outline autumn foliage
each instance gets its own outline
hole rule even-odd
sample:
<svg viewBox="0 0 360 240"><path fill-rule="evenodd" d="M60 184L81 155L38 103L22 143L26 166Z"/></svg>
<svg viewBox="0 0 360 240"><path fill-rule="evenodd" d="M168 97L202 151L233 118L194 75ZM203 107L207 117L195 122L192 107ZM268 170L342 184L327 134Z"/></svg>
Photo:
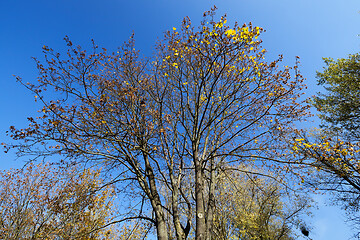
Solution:
<svg viewBox="0 0 360 240"><path fill-rule="evenodd" d="M265 61L266 50L261 47L260 35L263 29L247 25L228 27L225 15L215 22L213 10L204 14L204 19L198 28L194 27L189 18L185 18L180 28L166 32L163 40L156 45L154 55L147 59L142 59L136 49L133 35L118 51L111 53L94 45L90 52L77 47L66 37L69 52L64 56L48 47L44 46L45 61L36 60L39 71L38 83L27 83L18 78L35 96L43 105L38 118L28 118L30 127L23 129L11 127L9 135L18 142L4 147L18 149L19 155L30 154L40 156L59 154L64 160L85 163L89 166L101 165L102 169L117 177L107 182L124 187L123 194L133 194L133 206L124 213L123 219L139 219L147 221L155 227L158 239L185 239L194 231L196 239L211 239L216 204L215 184L227 166L241 163L245 166L253 162L278 172L286 169L291 159L286 154L285 143L296 122L306 116L308 106L299 99L305 86L296 64L293 68L280 66L282 58L269 62ZM170 205L164 203L170 198Z"/></svg>
<svg viewBox="0 0 360 240"><path fill-rule="evenodd" d="M112 218L112 209L113 193L112 189L108 187L99 191L101 184L98 172L88 170L78 171L75 167L65 168L56 168L48 164L29 164L23 169L4 171L0 172L0 233L1 239L111 239L115 236L112 228L107 227Z"/></svg>
<svg viewBox="0 0 360 240"><path fill-rule="evenodd" d="M253 240L272 239L285 240L298 239L299 237L294 230L298 228L301 223L301 215L305 214L309 208L311 202L309 198L304 196L289 194L276 176L272 178L251 174L255 170L248 167L240 167L243 171L239 171L235 168L231 170L224 171L218 180L216 187L216 194L217 204L214 225L212 230L216 239L222 240L229 239L244 239ZM248 172L244 171L247 168Z"/></svg>

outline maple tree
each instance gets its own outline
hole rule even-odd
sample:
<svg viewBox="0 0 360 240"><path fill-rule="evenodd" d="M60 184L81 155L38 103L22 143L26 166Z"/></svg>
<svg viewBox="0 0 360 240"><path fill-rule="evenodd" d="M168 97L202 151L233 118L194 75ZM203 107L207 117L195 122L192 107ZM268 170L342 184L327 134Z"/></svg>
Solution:
<svg viewBox="0 0 360 240"><path fill-rule="evenodd" d="M56 168L48 164L40 164L36 165L31 163L27 165L25 169L16 169L0 172L0 233L1 239L116 239L116 231L110 227L106 227L108 223L112 221L112 201L113 191L110 187L104 188L100 191L101 182L98 172L87 170L78 172L75 167L66 168Z"/></svg>
<svg viewBox="0 0 360 240"><path fill-rule="evenodd" d="M263 30L250 24L241 26L236 23L232 28L227 25L226 15L218 21L214 21L215 9L204 13L204 18L197 30L186 17L180 29L166 32L163 41L156 45L156 51L150 59L141 59L135 45L133 36L117 52L108 53L106 49L100 50L95 44L90 52L74 46L70 40L66 38L69 49L65 57L44 45L45 63L36 60L39 71L38 84L24 82L21 78L17 79L34 93L37 100L44 104L39 118L29 118L29 128L19 129L12 126L9 133L19 144L5 145L5 149L16 148L20 155L29 154L41 157L59 153L66 159L91 165L101 165L104 170L111 171L114 177L107 182L121 186L125 195L132 196L129 209L124 215L123 220L141 219L154 225L158 239L169 239L169 223L177 239L186 239L194 229L196 239L211 239L216 200L215 183L225 167L234 163L256 163L280 172L291 159L285 157L286 151L284 145L288 133L293 131L293 124L307 114L308 106L299 100L304 84L297 67L279 67L282 57L272 62L265 62L265 52L258 38ZM186 179L190 179L190 189L184 189ZM165 199L171 199L168 207ZM295 71L295 76L290 75L291 70ZM170 198L162 196L166 192Z"/></svg>

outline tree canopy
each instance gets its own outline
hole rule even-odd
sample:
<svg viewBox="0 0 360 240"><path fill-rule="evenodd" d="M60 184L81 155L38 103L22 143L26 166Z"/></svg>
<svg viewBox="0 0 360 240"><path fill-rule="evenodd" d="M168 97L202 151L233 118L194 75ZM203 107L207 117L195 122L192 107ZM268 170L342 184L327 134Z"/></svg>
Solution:
<svg viewBox="0 0 360 240"><path fill-rule="evenodd" d="M317 97L314 98L314 105L319 112L324 124L331 128L337 127L346 132L347 138L352 138L359 139L360 115L360 100L359 102L360 94L360 54L352 54L347 58L343 58L335 60L331 58L323 58L326 65L323 72L318 72L317 75L319 84L324 86L326 91L325 93L319 93Z"/></svg>
<svg viewBox="0 0 360 240"><path fill-rule="evenodd" d="M44 45L45 61L36 60L39 71L38 83L26 83L21 78L17 79L34 93L35 97L43 106L39 118L28 117L30 127L22 129L11 127L9 134L17 143L4 146L17 149L20 155L28 154L43 157L60 154L63 160L85 163L89 166L102 166L104 172L112 172L107 184L117 184L125 195L132 196L132 201L123 213L122 220L141 219L154 225L158 239L186 239L193 230L197 239L213 239L211 231L214 224L216 201L215 186L219 178L228 166L241 163L245 166L255 163L274 172L286 172L292 159L287 154L288 134L293 131L294 123L306 116L308 105L299 99L305 86L297 67L280 66L282 58L269 62L265 60L266 50L261 47L260 35L263 30L250 24L246 25L229 27L225 15L215 22L215 9L204 13L204 19L197 28L193 26L189 18L185 18L180 29L173 28L165 33L164 39L157 44L153 55L148 58L141 58L133 37L113 54L95 45L89 52L75 45L67 38L68 51L65 56ZM169 222L174 231L168 231ZM170 204L166 204L166 199L170 199Z"/></svg>

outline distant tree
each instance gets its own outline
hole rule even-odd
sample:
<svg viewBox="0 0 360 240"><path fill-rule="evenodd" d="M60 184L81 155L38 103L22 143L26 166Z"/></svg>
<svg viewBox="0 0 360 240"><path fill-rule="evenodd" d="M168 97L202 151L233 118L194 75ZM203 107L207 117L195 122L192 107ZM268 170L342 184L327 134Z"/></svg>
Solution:
<svg viewBox="0 0 360 240"><path fill-rule="evenodd" d="M146 239L150 229L149 228L145 222L133 221L131 221L124 224L123 225L120 229L119 231L119 235L118 239L121 240L142 240Z"/></svg>
<svg viewBox="0 0 360 240"><path fill-rule="evenodd" d="M196 240L211 239L215 207L215 183L223 163L251 163L255 161L280 172L279 164L291 161L286 155L284 144L287 140L287 134L293 130L293 123L307 115L307 105L298 100L304 87L303 79L294 66L295 76L291 76L289 67L279 68L282 57L272 62L265 62L265 50L261 48L259 36L263 29L249 25L229 27L225 16L214 22L215 9L204 14L204 18L197 31L186 17L180 30L174 29L165 33L164 41L157 44L155 52L151 59L142 60L135 49L133 37L116 53L109 54L104 48L101 52L95 45L91 53L73 45L66 37L69 50L66 58L44 46L45 62L36 61L40 74L37 85L20 80L41 102L43 115L37 119L29 118L30 124L26 129L11 128L10 134L19 144L4 146L17 148L20 155L31 154L38 156L60 154L65 158L91 165L101 165L105 171L111 171L115 177L109 183L120 183L131 198L130 205L122 220L138 219L147 220L156 227L158 240L169 239L168 216L177 239L186 239L191 229L195 229ZM171 204L167 208L161 192L170 193ZM191 190L183 189L185 179L191 179Z"/></svg>
<svg viewBox="0 0 360 240"><path fill-rule="evenodd" d="M23 169L4 171L0 172L0 233L1 239L55 239L118 239L115 231L110 227L106 227L112 218L112 200L113 192L111 188L107 187L98 191L101 184L98 172L87 170L78 173L74 167L57 169L48 164L38 164L40 165L29 164Z"/></svg>
<svg viewBox="0 0 360 240"><path fill-rule="evenodd" d="M254 170L248 172L244 172L245 168L242 167L240 172L235 169L224 172L217 182L216 189L216 205L214 226L213 231L216 239L222 240L231 239L264 240L276 239L283 240L298 239L298 235L293 231L300 226L301 221L300 216L305 214L309 210L310 202L308 198L285 191L285 189L276 178L261 177L253 174Z"/></svg>

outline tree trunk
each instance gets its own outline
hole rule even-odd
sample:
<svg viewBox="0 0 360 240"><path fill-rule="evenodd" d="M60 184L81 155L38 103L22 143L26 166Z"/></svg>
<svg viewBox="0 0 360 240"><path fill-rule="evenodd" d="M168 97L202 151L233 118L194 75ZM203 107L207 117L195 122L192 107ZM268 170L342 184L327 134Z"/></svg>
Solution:
<svg viewBox="0 0 360 240"><path fill-rule="evenodd" d="M167 230L166 225L163 214L156 213L156 218L157 224L156 222L157 238L159 240L168 240L168 234Z"/></svg>
<svg viewBox="0 0 360 240"><path fill-rule="evenodd" d="M197 154L195 151L194 155L195 159L195 184L196 216L196 240L205 240L207 236L206 231L205 211L204 200L204 179L201 161L198 160Z"/></svg>
<svg viewBox="0 0 360 240"><path fill-rule="evenodd" d="M210 159L210 177L209 188L208 203L206 215L206 225L207 239L211 239L212 237L213 220L215 207L215 184L216 180L214 164L214 158Z"/></svg>
<svg viewBox="0 0 360 240"><path fill-rule="evenodd" d="M185 233L181 225L180 218L179 208L178 203L179 191L179 187L180 179L176 179L175 181L175 178L172 174L170 177L173 188L171 202L172 200L172 204L173 216L173 222L175 229L176 235L176 239L179 240L183 240L186 238Z"/></svg>
<svg viewBox="0 0 360 240"><path fill-rule="evenodd" d="M168 240L168 234L165 219L164 211L161 202L160 197L157 190L155 178L153 170L149 161L148 155L147 154L143 154L143 155L145 162L145 171L149 186L150 191L150 195L149 198L151 202L152 207L155 213L156 221L157 236L158 240Z"/></svg>

